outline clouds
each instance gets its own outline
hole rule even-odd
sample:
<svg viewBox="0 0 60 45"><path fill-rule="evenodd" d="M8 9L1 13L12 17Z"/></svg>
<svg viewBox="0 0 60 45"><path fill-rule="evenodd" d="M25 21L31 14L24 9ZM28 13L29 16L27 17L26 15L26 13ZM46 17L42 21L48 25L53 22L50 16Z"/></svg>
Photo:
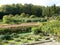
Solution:
<svg viewBox="0 0 60 45"><path fill-rule="evenodd" d="M60 5L60 0L0 0L0 5L5 4L9 4L16 3L14 4L19 3L23 3L21 4L28 3L28 4L31 3L37 5L42 5L46 6L49 5L49 6L54 4L59 5Z"/></svg>

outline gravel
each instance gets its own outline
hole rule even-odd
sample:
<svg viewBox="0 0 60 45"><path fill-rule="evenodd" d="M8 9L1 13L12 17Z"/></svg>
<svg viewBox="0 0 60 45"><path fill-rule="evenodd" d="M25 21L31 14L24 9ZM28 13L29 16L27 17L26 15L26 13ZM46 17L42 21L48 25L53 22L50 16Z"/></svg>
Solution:
<svg viewBox="0 0 60 45"><path fill-rule="evenodd" d="M60 45L60 43L58 42L48 42L48 43L36 44L34 45Z"/></svg>

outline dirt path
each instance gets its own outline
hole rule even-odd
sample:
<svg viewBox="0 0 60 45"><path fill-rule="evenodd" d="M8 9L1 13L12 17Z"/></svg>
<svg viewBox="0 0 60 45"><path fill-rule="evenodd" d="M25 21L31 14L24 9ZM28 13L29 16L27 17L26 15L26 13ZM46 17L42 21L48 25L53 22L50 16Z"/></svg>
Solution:
<svg viewBox="0 0 60 45"><path fill-rule="evenodd" d="M21 27L28 26L26 27L31 26L37 26L41 23L23 23L21 24L17 24L13 25L9 24L0 24L0 28L10 28Z"/></svg>

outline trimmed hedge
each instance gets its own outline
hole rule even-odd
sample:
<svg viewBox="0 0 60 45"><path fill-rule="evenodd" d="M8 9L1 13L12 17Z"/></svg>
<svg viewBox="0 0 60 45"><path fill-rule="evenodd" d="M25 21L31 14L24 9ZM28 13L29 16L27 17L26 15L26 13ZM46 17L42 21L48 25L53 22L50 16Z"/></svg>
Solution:
<svg viewBox="0 0 60 45"><path fill-rule="evenodd" d="M28 22L46 22L47 20L47 18L25 18L17 17L11 16L13 17L9 16L6 16L6 14L3 18L3 23L12 24L18 24Z"/></svg>
<svg viewBox="0 0 60 45"><path fill-rule="evenodd" d="M20 27L16 28L4 28L2 29L1 27L0 32L0 34L12 33L20 33L31 32L31 27L25 27L19 28Z"/></svg>

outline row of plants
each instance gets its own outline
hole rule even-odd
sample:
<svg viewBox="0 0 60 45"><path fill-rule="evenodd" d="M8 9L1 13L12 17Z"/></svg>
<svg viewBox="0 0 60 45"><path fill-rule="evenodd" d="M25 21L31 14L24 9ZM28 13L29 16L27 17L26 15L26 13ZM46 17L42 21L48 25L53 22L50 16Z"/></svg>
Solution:
<svg viewBox="0 0 60 45"><path fill-rule="evenodd" d="M26 17L28 16L23 13L20 15L16 15L14 16L10 14L11 15L7 15L3 16L3 18L0 22L2 22L8 24L17 24L30 22L46 22L52 20L56 20L60 21L60 16L56 16L48 17L44 16L46 17L37 17L33 15L29 16L31 17Z"/></svg>
<svg viewBox="0 0 60 45"><path fill-rule="evenodd" d="M17 33L24 33L31 32L31 27L18 27L14 28L0 28L0 34L6 34Z"/></svg>
<svg viewBox="0 0 60 45"><path fill-rule="evenodd" d="M13 33L11 34L1 35L0 37L0 41L3 42L3 44L7 44L6 45L15 43L16 44L20 44L27 43L31 43L37 41L42 41L43 39L48 40L50 40L45 37L46 36L36 35L31 33L27 33L21 34ZM9 37L10 37L10 38L9 39ZM2 40L3 41L1 41L1 40Z"/></svg>
<svg viewBox="0 0 60 45"><path fill-rule="evenodd" d="M12 24L17 24L29 22L46 22L47 20L47 16L46 18L38 17L40 18L35 17L37 18L30 18L17 16L10 16L12 15L8 16L6 15L4 16L3 17L3 23Z"/></svg>

